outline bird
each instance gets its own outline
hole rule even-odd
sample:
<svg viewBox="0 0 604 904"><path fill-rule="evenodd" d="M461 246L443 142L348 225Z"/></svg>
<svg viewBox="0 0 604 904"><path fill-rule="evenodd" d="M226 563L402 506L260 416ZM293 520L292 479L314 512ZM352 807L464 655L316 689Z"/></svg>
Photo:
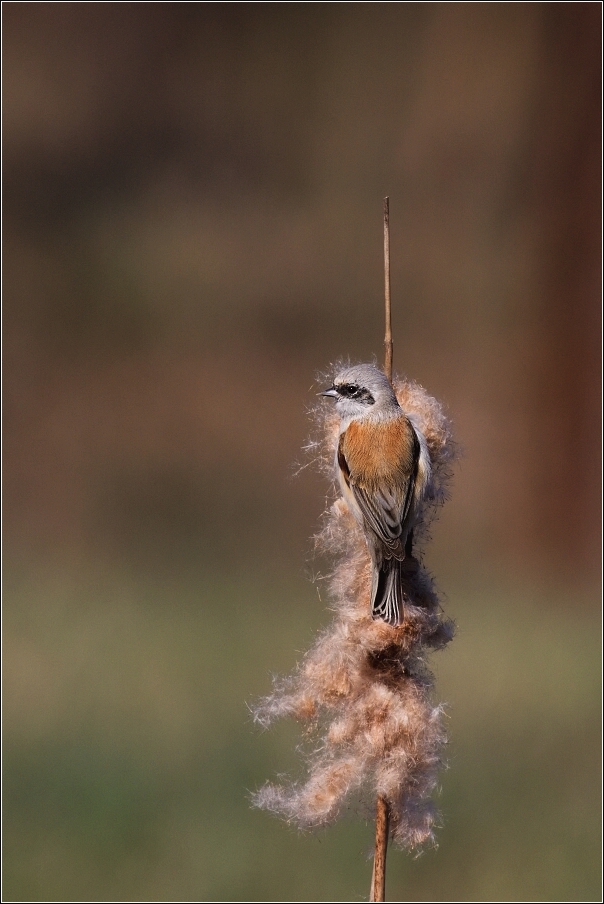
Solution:
<svg viewBox="0 0 604 904"><path fill-rule="evenodd" d="M334 400L340 423L334 463L339 486L345 503L362 530L372 562L371 612L373 619L381 619L392 626L399 626L404 618L403 565L405 558L412 555L412 530L430 483L431 463L426 439L412 417L403 411L388 377L373 364L361 364L342 369L334 377L332 386L318 394Z"/></svg>

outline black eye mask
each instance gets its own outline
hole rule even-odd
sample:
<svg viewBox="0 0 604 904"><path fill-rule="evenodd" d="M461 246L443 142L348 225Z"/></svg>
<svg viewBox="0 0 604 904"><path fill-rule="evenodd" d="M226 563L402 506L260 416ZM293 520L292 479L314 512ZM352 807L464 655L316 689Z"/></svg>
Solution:
<svg viewBox="0 0 604 904"><path fill-rule="evenodd" d="M361 387L356 384L344 383L334 387L340 396L364 403L370 405L374 404L375 400L371 393L365 388Z"/></svg>

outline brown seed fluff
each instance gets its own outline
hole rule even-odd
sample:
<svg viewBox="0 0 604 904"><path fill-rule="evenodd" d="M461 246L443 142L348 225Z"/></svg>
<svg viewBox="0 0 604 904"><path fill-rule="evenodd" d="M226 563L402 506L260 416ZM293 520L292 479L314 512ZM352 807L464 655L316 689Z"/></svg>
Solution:
<svg viewBox="0 0 604 904"><path fill-rule="evenodd" d="M433 676L426 664L426 652L444 647L453 637L454 624L443 616L436 588L417 551L427 539L427 528L447 496L456 449L447 420L439 403L417 384L396 378L393 383L400 405L426 438L432 462L432 476L414 532L415 554L404 561L405 616L401 625L393 627L370 616L371 562L362 533L343 500L338 497L325 513L323 527L316 539L317 548L336 562L328 586L335 617L290 677L276 681L272 693L254 708L254 719L265 727L278 717L290 714L303 723L312 748L307 756L308 772L305 781L279 785L268 783L252 796L254 804L280 815L301 828L319 827L334 821L354 803L371 813L378 795L385 796L390 806L392 839L401 847L414 850L433 842L437 814L432 801L446 741L443 707L432 702ZM314 411L318 434L307 448L321 469L333 477L339 418L328 404L321 403Z"/></svg>

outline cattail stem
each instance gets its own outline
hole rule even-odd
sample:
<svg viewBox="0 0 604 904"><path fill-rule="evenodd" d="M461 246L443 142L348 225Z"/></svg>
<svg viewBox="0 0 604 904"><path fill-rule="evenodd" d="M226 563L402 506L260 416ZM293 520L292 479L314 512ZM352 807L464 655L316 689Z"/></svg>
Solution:
<svg viewBox="0 0 604 904"><path fill-rule="evenodd" d="M377 798L376 819L375 850L370 898L370 902L385 902L386 859L390 817L388 801L381 795Z"/></svg>
<svg viewBox="0 0 604 904"><path fill-rule="evenodd" d="M384 372L392 383L393 351L393 347L391 327L391 302L390 279L390 246L389 223L389 196L384 199L384 271L385 293L385 359Z"/></svg>
<svg viewBox="0 0 604 904"><path fill-rule="evenodd" d="M370 895L370 902L385 902L386 859L390 816L388 801L380 794L377 799L375 833L375 850ZM392 382L393 354L393 346L391 325L390 246L389 223L389 197L384 197L384 275L385 297L385 360L384 371L390 382Z"/></svg>

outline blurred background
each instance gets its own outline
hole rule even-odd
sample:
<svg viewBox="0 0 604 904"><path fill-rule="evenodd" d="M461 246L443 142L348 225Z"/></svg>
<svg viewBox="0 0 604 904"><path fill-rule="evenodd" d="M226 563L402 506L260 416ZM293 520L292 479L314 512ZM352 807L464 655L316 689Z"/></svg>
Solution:
<svg viewBox="0 0 604 904"><path fill-rule="evenodd" d="M312 542L329 487L311 467L295 474L311 426L307 412L322 385L316 375L341 356L364 362L383 355L382 198L390 195L395 367L444 402L464 453L425 559L459 628L453 644L433 657L438 699L449 704L449 770L442 775L440 847L416 859L393 849L388 857L389 900L600 900L600 427L601 7L588 3L271 3L3 3L4 162L4 900L367 900L373 827L356 814L318 835L302 835L249 804L249 793L277 774L300 771L295 723L262 733L252 725L248 705L271 688L271 675L291 672L331 614L323 581L328 564L312 559Z"/></svg>

